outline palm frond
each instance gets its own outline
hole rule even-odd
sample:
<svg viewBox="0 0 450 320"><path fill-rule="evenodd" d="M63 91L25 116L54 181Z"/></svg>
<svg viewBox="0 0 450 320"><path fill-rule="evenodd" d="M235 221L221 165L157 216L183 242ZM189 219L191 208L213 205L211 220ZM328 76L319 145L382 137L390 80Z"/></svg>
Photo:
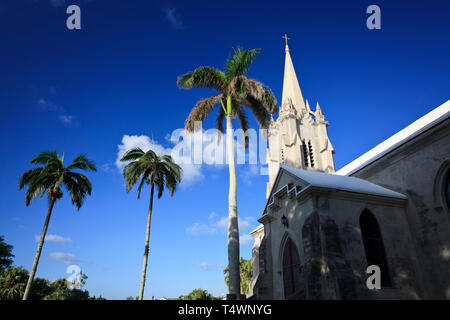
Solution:
<svg viewBox="0 0 450 320"><path fill-rule="evenodd" d="M77 169L86 170L97 171L97 169L93 161L88 159L86 155L87 154L81 154L77 156L67 168L67 170Z"/></svg>
<svg viewBox="0 0 450 320"><path fill-rule="evenodd" d="M178 87L185 89L200 88L208 88L216 90L220 92L224 90L226 86L226 79L225 74L221 71L212 67L204 66L198 68L195 70L187 73L178 77L177 82Z"/></svg>
<svg viewBox="0 0 450 320"><path fill-rule="evenodd" d="M27 206L40 194L42 198L47 191L49 201L61 198L63 194L60 187L64 185L71 194L72 198L72 203L76 205L79 211L87 194L91 195L92 185L89 179L80 173L71 171L71 169L79 169L97 171L93 162L87 158L85 154L78 155L67 168L64 168L63 162L64 160L64 153L61 157L54 151L44 151L30 161L33 164L44 164L44 166L39 168L33 169L26 172L19 178L19 190L28 185L25 197L25 202Z"/></svg>
<svg viewBox="0 0 450 320"><path fill-rule="evenodd" d="M71 196L72 204L74 204L77 208L77 210L80 210L84 202L84 201L87 191L90 195L90 190L88 191L81 183L80 185L80 181L75 178L75 176L69 175L65 175L64 178L64 184L66 188L69 192Z"/></svg>
<svg viewBox="0 0 450 320"><path fill-rule="evenodd" d="M256 119L261 128L268 128L271 122L272 116L271 112L264 105L261 100L257 99L250 95L248 95L245 100L245 105L249 108Z"/></svg>
<svg viewBox="0 0 450 320"><path fill-rule="evenodd" d="M142 166L142 163L138 161L133 161L125 166L123 170L123 175L126 181L126 189L127 193L132 189L135 184L139 181L140 177L145 170L145 166Z"/></svg>
<svg viewBox="0 0 450 320"><path fill-rule="evenodd" d="M72 179L75 179L76 182L79 187L87 192L87 194L91 195L92 189L92 185L89 179L84 175L80 173L76 172L66 172L66 175L65 173L64 178L68 177Z"/></svg>
<svg viewBox="0 0 450 320"><path fill-rule="evenodd" d="M234 77L230 83L229 90L235 95L237 99L242 99L246 97L248 89L247 88L247 79L244 75L241 75Z"/></svg>
<svg viewBox="0 0 450 320"><path fill-rule="evenodd" d="M56 151L50 151L46 150L48 151L43 151L33 158L30 162L32 164L41 164L46 165L49 159L59 159L59 157Z"/></svg>
<svg viewBox="0 0 450 320"><path fill-rule="evenodd" d="M40 193L42 197L46 191L54 185L56 180L56 176L53 174L39 174L41 175L36 175L30 182L28 188L26 192L25 201L26 206L29 206L34 199L35 199Z"/></svg>
<svg viewBox="0 0 450 320"><path fill-rule="evenodd" d="M141 149L137 147L138 148L134 148L127 151L125 153L120 160L121 161L130 161L139 159L144 153L145 152Z"/></svg>
<svg viewBox="0 0 450 320"><path fill-rule="evenodd" d="M249 127L248 125L248 121L247 116L245 112L242 107L243 106L236 106L235 108L237 117L240 124L241 129L243 130L244 138L244 148L245 150L248 148L249 142L249 137L246 133Z"/></svg>
<svg viewBox="0 0 450 320"><path fill-rule="evenodd" d="M250 79L246 79L246 96L250 95L254 100L259 100L264 107L272 114L278 112L277 102L275 97L272 91L266 86L260 82L256 80Z"/></svg>
<svg viewBox="0 0 450 320"><path fill-rule="evenodd" d="M219 132L223 133L224 131L223 126L223 122L225 117L225 113L223 109L221 107L219 110L219 114L216 120L216 128ZM220 139L220 134L219 137Z"/></svg>
<svg viewBox="0 0 450 320"><path fill-rule="evenodd" d="M233 48L234 51L231 57L227 60L226 64L226 68L225 75L229 82L236 76L246 75L257 54L259 55L260 49L245 50L240 46L236 47L238 48Z"/></svg>
<svg viewBox="0 0 450 320"><path fill-rule="evenodd" d="M43 168L37 168L26 171L25 173L23 173L19 179L18 186L19 184L19 190L21 190L25 185L29 185L32 181L34 179L42 172Z"/></svg>
<svg viewBox="0 0 450 320"><path fill-rule="evenodd" d="M211 112L216 105L220 103L221 99L223 98L223 94L219 94L214 96L203 99L198 102L191 111L188 117L185 122L185 129L191 132L195 130L194 126L196 121L204 121Z"/></svg>

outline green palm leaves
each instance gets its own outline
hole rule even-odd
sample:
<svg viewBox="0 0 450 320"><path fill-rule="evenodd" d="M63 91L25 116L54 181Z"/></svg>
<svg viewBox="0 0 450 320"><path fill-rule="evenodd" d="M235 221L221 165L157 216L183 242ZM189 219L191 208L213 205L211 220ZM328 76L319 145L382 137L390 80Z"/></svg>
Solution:
<svg viewBox="0 0 450 320"><path fill-rule="evenodd" d="M123 171L123 174L126 181L126 189L127 193L131 190L136 183L140 180L138 187L138 198L140 198L141 191L143 184L154 185L158 188L158 199L162 196L165 188L167 188L172 196L178 184L181 180L182 169L175 163L173 161L171 155L157 156L155 152L151 150L144 153L140 148L133 148L135 149L128 150L121 159L121 161L132 161L126 165Z"/></svg>
<svg viewBox="0 0 450 320"><path fill-rule="evenodd" d="M22 174L18 182L20 190L27 186L25 201L27 207L39 194L41 198L47 193L49 200L49 207L41 236L39 242L36 254L23 296L23 300L27 300L30 293L31 287L38 265L51 215L55 202L63 196L61 188L63 185L71 195L72 202L79 210L83 204L86 194L91 195L92 189L92 185L89 179L84 175L73 170L75 169L93 171L97 170L95 164L83 154L78 155L67 167L64 167L64 154L60 157L56 151L43 151L31 160L30 164L39 165L43 165L43 167L32 169Z"/></svg>
<svg viewBox="0 0 450 320"><path fill-rule="evenodd" d="M209 88L219 92L216 95L200 100L193 108L185 121L185 130L190 131L196 130L195 122L204 120L216 107L220 105L215 127L223 133L223 122L226 117L227 151L230 184L229 189L228 252L230 282L229 289L231 297L240 298L239 253L239 235L237 205L237 194L236 171L234 156L234 146L232 130L232 117L235 116L239 121L241 128L245 133L249 128L248 119L244 106L251 111L262 128L268 128L272 120L272 114L277 111L277 105L275 97L269 88L256 80L247 79L246 75L257 54L259 53L259 49L248 50L238 47L226 62L225 72L211 67L200 67L193 71L180 76L177 81L178 86L185 89L200 88ZM249 141L248 135L245 135L244 148L247 149Z"/></svg>
<svg viewBox="0 0 450 320"><path fill-rule="evenodd" d="M177 83L179 87L184 89L201 88L210 88L220 93L218 94L201 100L194 106L185 122L185 129L189 131L194 131L194 123L197 121L203 121L213 110L217 106L221 106L216 122L216 126L218 130L223 131L223 121L226 115L232 115L237 117L241 126L245 132L248 128L248 124L246 112L243 107L247 107L251 111L262 128L267 128L270 123L272 113L277 112L277 102L271 90L266 86L260 82L245 77L256 56L259 52L259 49L248 50L238 47L226 62L226 67L224 72L212 67L200 67L193 71L187 73L178 77Z"/></svg>
<svg viewBox="0 0 450 320"><path fill-rule="evenodd" d="M123 175L126 181L126 188L127 194L139 181L138 190L138 198L140 198L141 191L144 184L151 185L150 199L147 222L145 247L144 252L144 259L141 278L140 290L138 299L143 300L149 251L149 246L151 222L155 185L158 190L158 199L162 196L165 188L167 188L172 196L178 184L181 180L182 170L177 164L173 162L172 157L168 155L159 156L152 150L145 152L139 148L134 148L127 151L123 156L120 161L126 162L131 161L123 168Z"/></svg>
<svg viewBox="0 0 450 320"><path fill-rule="evenodd" d="M26 185L28 187L26 192L25 201L27 207L38 196L43 197L47 191L49 199L57 199L61 198L63 194L61 188L63 184L71 196L72 202L79 210L83 204L86 194L90 195L92 191L92 185L89 179L83 174L73 171L74 169L94 171L97 170L95 164L83 154L78 155L68 167L64 167L64 155L60 156L54 151L43 151L29 162L36 165L41 164L45 166L33 169L23 173L19 180L19 189L23 189Z"/></svg>

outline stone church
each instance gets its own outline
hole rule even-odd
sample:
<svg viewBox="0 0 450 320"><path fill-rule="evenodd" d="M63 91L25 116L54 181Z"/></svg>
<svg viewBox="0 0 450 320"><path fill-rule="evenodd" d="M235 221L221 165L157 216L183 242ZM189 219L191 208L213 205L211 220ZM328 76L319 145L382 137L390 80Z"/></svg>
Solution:
<svg viewBox="0 0 450 320"><path fill-rule="evenodd" d="M278 118L271 124L267 154L269 181L267 185L266 205L258 221L262 224L251 233L255 240L252 251L253 273L249 295L250 299L450 299L450 100L435 109L336 172L333 158L334 150L327 133L328 123L318 102L313 112L303 97L287 44L286 51L282 103ZM381 289L368 289L367 280L371 274L366 268L373 265L379 266Z"/></svg>

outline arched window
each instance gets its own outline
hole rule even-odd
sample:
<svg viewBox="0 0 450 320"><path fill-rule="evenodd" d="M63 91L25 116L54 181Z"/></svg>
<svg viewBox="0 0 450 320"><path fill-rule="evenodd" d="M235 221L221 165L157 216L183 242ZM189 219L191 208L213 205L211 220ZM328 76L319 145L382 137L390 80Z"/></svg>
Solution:
<svg viewBox="0 0 450 320"><path fill-rule="evenodd" d="M360 222L361 232L367 260L368 266L372 265L376 265L380 268L381 274L381 286L386 287L391 287L391 282L383 242L380 231L379 226L374 216L369 210L365 209L362 213L360 217Z"/></svg>
<svg viewBox="0 0 450 320"><path fill-rule="evenodd" d="M449 172L447 175L445 186L445 198L448 210L450 211L450 169Z"/></svg>
<svg viewBox="0 0 450 320"><path fill-rule="evenodd" d="M285 243L283 253L283 271L284 293L285 297L287 297L300 289L300 275L301 271L300 264L300 260L297 248L292 240L288 238Z"/></svg>

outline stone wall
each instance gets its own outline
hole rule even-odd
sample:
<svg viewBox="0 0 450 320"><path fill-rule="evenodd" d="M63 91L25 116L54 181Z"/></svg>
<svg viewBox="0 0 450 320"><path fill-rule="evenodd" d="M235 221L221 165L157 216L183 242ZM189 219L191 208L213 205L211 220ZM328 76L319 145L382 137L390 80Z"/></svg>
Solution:
<svg viewBox="0 0 450 320"><path fill-rule="evenodd" d="M408 196L406 219L412 235L412 240L419 262L420 269L415 275L420 283L421 291L421 297L427 299L450 299L450 214L443 198L443 185L450 169L450 119L446 120L360 170L351 175L386 187L404 194ZM398 265L406 265L405 261L395 260Z"/></svg>

